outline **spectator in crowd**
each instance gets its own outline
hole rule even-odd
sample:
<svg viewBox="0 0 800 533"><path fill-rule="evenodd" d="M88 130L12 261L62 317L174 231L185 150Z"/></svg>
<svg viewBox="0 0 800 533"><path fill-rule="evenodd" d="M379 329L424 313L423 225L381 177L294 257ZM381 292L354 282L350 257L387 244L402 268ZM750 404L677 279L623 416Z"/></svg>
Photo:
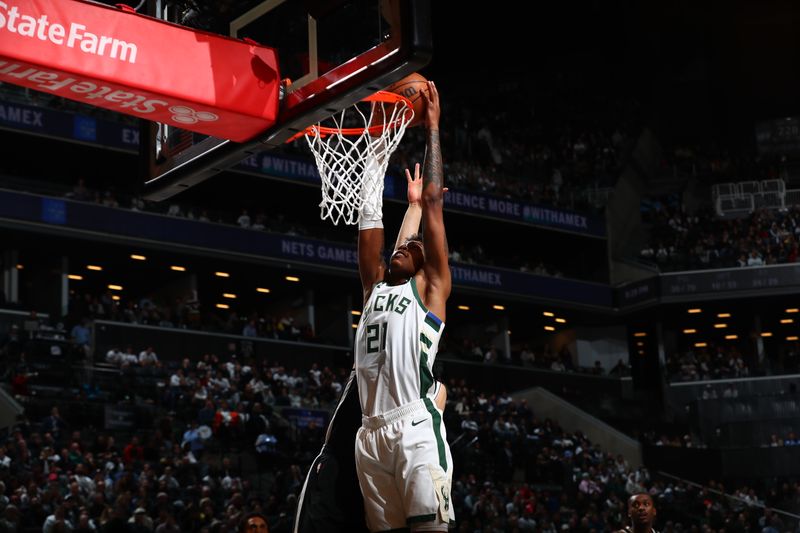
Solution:
<svg viewBox="0 0 800 533"><path fill-rule="evenodd" d="M121 366L124 359L123 352L120 351L116 346L112 346L107 352L105 358L107 363L117 366Z"/></svg>
<svg viewBox="0 0 800 533"><path fill-rule="evenodd" d="M129 444L127 444L123 450L123 454L122 458L124 463L128 465L144 460L144 449L140 444L138 435L133 435Z"/></svg>
<svg viewBox="0 0 800 533"><path fill-rule="evenodd" d="M65 531L71 531L75 528L66 515L67 513L66 509L64 505L58 505L55 509L53 513L47 517L42 527L42 533L57 533Z"/></svg>
<svg viewBox="0 0 800 533"><path fill-rule="evenodd" d="M536 358L535 353L531 350L529 345L526 344L523 348L520 354L520 361L522 365L526 367L532 367L536 362Z"/></svg>
<svg viewBox="0 0 800 533"><path fill-rule="evenodd" d="M148 346L139 353L138 360L138 364L143 368L155 366L159 366L159 359L152 346Z"/></svg>
<svg viewBox="0 0 800 533"><path fill-rule="evenodd" d="M251 224L251 219L247 209L243 209L240 215L237 219L237 224L242 228L250 228Z"/></svg>
<svg viewBox="0 0 800 533"><path fill-rule="evenodd" d="M70 335L73 344L81 358L89 358L91 355L91 330L88 319L82 318L72 329Z"/></svg>
<svg viewBox="0 0 800 533"><path fill-rule="evenodd" d="M59 410L58 406L52 406L50 413L42 422L42 430L52 435L54 439L58 442L60 438L67 428L67 424L61 416Z"/></svg>
<svg viewBox="0 0 800 533"><path fill-rule="evenodd" d="M761 256L757 250L752 250L747 260L747 266L759 266L764 265L764 261Z"/></svg>

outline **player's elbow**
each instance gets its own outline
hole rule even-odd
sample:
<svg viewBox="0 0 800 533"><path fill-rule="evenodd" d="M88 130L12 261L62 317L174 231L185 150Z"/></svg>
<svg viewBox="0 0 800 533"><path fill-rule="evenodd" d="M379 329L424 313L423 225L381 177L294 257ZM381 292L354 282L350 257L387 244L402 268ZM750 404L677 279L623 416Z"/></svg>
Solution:
<svg viewBox="0 0 800 533"><path fill-rule="evenodd" d="M432 191L428 191L426 190L423 194L422 200L426 209L437 208L442 208L443 204L443 195L440 187L438 190Z"/></svg>

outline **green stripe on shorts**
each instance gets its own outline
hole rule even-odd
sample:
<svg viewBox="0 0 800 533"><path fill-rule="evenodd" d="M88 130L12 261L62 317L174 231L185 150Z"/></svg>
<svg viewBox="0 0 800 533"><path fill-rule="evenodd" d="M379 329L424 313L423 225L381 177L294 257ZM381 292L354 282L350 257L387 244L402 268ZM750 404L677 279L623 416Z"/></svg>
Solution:
<svg viewBox="0 0 800 533"><path fill-rule="evenodd" d="M447 462L444 443L441 434L441 415L434 405L430 398L425 397L423 400L428 411L432 417L434 435L436 439L439 458L439 463L445 472L447 471Z"/></svg>

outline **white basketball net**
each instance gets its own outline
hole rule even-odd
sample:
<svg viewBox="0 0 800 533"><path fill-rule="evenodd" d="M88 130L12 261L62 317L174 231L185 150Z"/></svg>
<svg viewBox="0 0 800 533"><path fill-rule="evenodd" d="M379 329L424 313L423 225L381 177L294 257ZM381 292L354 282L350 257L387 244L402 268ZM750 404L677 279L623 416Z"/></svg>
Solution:
<svg viewBox="0 0 800 533"><path fill-rule="evenodd" d="M321 178L322 200L320 204L322 220L329 219L336 225L341 221L349 225L357 224L365 203L370 202L372 207L382 208L384 178L390 157L400 143L409 122L413 119L413 111L404 100L390 103L361 102L336 114L329 119L330 126L323 127L319 124L311 127L305 136L309 147L314 156Z"/></svg>

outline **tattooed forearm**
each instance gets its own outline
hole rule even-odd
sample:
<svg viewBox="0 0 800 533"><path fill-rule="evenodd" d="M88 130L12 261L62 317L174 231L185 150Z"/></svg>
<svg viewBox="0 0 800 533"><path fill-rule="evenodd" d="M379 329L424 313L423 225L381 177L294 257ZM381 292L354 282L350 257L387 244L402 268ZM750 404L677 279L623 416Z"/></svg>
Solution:
<svg viewBox="0 0 800 533"><path fill-rule="evenodd" d="M439 131L437 130L428 130L427 145L428 158L425 163L425 167L423 175L423 189L427 190L429 185L433 184L436 191L440 191L443 186L443 169Z"/></svg>

